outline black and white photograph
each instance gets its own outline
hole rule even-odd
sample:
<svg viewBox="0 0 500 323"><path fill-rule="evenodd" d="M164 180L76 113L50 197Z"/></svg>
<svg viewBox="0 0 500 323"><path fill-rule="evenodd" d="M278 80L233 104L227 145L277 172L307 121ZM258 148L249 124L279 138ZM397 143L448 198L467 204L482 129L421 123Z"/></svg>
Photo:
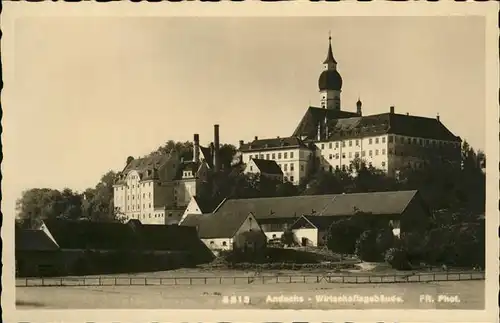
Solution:
<svg viewBox="0 0 500 323"><path fill-rule="evenodd" d="M490 291L498 291L498 171L486 164L498 164L498 145L487 137L498 132L498 102L491 102L490 88L498 94L498 79L490 84L488 62L491 39L486 10L466 14L396 11L384 15L344 11L331 14L309 5L274 7L275 15L263 14L265 6L249 6L233 16L229 10L200 14L193 9L179 14L166 10L112 11L121 5L107 6L104 14L90 10L65 14L63 4L40 15L18 3L4 7L2 58L5 86L3 92L3 185L2 190L4 287L12 282L11 304L2 303L27 319L31 313L114 310L244 310L249 320L256 311L305 310L324 311L367 310L407 311L416 319L424 313L442 313L441 321L463 318L498 311Z"/></svg>

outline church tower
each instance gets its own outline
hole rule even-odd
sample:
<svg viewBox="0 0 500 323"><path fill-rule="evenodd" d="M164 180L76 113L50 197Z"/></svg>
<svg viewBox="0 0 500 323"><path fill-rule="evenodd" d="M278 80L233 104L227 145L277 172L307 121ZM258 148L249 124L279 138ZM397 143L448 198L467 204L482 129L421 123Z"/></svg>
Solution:
<svg viewBox="0 0 500 323"><path fill-rule="evenodd" d="M328 109L339 110L341 109L340 100L340 96L342 85L342 79L340 75L337 70L337 63L333 56L333 53L331 43L331 37L330 35L327 57L323 64L324 64L324 69L319 78L318 84L320 93L321 101L321 108Z"/></svg>

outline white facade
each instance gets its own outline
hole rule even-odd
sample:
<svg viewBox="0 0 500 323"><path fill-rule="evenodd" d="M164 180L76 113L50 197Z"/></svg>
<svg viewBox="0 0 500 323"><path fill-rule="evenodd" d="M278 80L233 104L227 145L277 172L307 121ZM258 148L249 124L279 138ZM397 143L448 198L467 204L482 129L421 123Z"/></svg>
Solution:
<svg viewBox="0 0 500 323"><path fill-rule="evenodd" d="M274 149L266 149L258 151L257 150L249 152L242 152L242 161L247 164L254 158L273 160L279 165L283 173L283 180L298 185L301 178L305 177L307 173L308 162L312 153L308 148L300 147L287 149L280 148Z"/></svg>
<svg viewBox="0 0 500 323"><path fill-rule="evenodd" d="M304 246L304 242L305 242L305 246L314 246L314 247L318 246L318 229L314 228L299 228L301 229L297 229L293 230L295 240L299 245Z"/></svg>

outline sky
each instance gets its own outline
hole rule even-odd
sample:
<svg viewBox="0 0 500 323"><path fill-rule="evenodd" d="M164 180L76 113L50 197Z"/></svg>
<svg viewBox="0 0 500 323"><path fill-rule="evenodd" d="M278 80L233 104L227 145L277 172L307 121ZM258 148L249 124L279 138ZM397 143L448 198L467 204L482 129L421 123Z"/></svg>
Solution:
<svg viewBox="0 0 500 323"><path fill-rule="evenodd" d="M355 111L355 103L360 96L364 115L387 112L392 104L397 113L434 117L439 113L441 121L455 134L460 136L477 149L485 148L485 22L483 17L250 17L246 18L190 17L91 17L69 18L39 17L18 19L15 24L14 47L14 77L4 90L10 93L8 102L4 100L3 132L3 214L13 213L16 200L23 190L36 187L63 188L68 187L79 191L95 186L101 175L110 170L122 170L127 156L140 157L154 150L168 140L191 141L194 133L199 133L203 146L213 140L213 124L220 124L221 142L237 145L240 140L291 135L309 105L319 106L318 79L327 51L329 30L331 31L333 52L344 82L341 97L343 110Z"/></svg>

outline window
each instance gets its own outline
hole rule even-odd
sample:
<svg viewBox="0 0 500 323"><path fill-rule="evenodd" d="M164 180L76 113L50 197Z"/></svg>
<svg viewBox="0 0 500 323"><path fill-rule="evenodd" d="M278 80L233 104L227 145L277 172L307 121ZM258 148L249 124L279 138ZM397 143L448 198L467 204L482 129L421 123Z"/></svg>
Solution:
<svg viewBox="0 0 500 323"><path fill-rule="evenodd" d="M386 150L384 149L382 149L382 155L385 155L386 154Z"/></svg>
<svg viewBox="0 0 500 323"><path fill-rule="evenodd" d="M352 140L349 140L349 147L352 147Z"/></svg>
<svg viewBox="0 0 500 323"><path fill-rule="evenodd" d="M339 170L339 166L337 165L335 167L337 172Z"/></svg>
<svg viewBox="0 0 500 323"><path fill-rule="evenodd" d="M415 138L413 138L412 142L413 144L417 144L417 139Z"/></svg>
<svg viewBox="0 0 500 323"><path fill-rule="evenodd" d="M393 152L392 148L389 148L388 150L388 154L391 155L393 154Z"/></svg>
<svg viewBox="0 0 500 323"><path fill-rule="evenodd" d="M270 154L266 154L266 159L269 160L270 158Z"/></svg>
<svg viewBox="0 0 500 323"><path fill-rule="evenodd" d="M253 166L250 166L250 171L253 171Z"/></svg>
<svg viewBox="0 0 500 323"><path fill-rule="evenodd" d="M330 150L332 147L332 143L330 141L329 146Z"/></svg>
<svg viewBox="0 0 500 323"><path fill-rule="evenodd" d="M264 155L262 154L260 154L260 159L264 159Z"/></svg>
<svg viewBox="0 0 500 323"><path fill-rule="evenodd" d="M143 208L145 208L145 204L143 204Z"/></svg>
<svg viewBox="0 0 500 323"><path fill-rule="evenodd" d="M362 157L364 157L366 153L365 151L362 151L361 154Z"/></svg>
<svg viewBox="0 0 500 323"><path fill-rule="evenodd" d="M339 143L337 142L335 142L335 148L339 148Z"/></svg>
<svg viewBox="0 0 500 323"><path fill-rule="evenodd" d="M355 152L355 158L359 158L359 152Z"/></svg>
<svg viewBox="0 0 500 323"><path fill-rule="evenodd" d="M132 185L132 188L135 188L135 185Z"/></svg>
<svg viewBox="0 0 500 323"><path fill-rule="evenodd" d="M210 241L210 245L214 245L214 241Z"/></svg>
<svg viewBox="0 0 500 323"><path fill-rule="evenodd" d="M407 138L407 143L410 144L412 143L411 138Z"/></svg>
<svg viewBox="0 0 500 323"><path fill-rule="evenodd" d="M227 245L227 242L225 241L223 241L222 245L225 246Z"/></svg>
<svg viewBox="0 0 500 323"><path fill-rule="evenodd" d="M346 166L344 165L342 165L342 171L345 171L346 170Z"/></svg>
<svg viewBox="0 0 500 323"><path fill-rule="evenodd" d="M130 196L127 195L127 200L130 200Z"/></svg>
<svg viewBox="0 0 500 323"><path fill-rule="evenodd" d="M145 193L143 193L143 198L145 198Z"/></svg>
<svg viewBox="0 0 500 323"><path fill-rule="evenodd" d="M290 176L290 181L293 182L294 180L294 176Z"/></svg>
<svg viewBox="0 0 500 323"><path fill-rule="evenodd" d="M281 159L281 153L278 153L278 159Z"/></svg>
<svg viewBox="0 0 500 323"><path fill-rule="evenodd" d="M287 171L288 164L284 164L284 170Z"/></svg>
<svg viewBox="0 0 500 323"><path fill-rule="evenodd" d="M284 178L284 181L288 181L288 179L286 175Z"/></svg>
<svg viewBox="0 0 500 323"><path fill-rule="evenodd" d="M379 137L375 138L375 143L378 144L379 142L379 138L377 138Z"/></svg>
<svg viewBox="0 0 500 323"><path fill-rule="evenodd" d="M355 142L356 146L359 146L359 141L357 138Z"/></svg>
<svg viewBox="0 0 500 323"><path fill-rule="evenodd" d="M369 144L372 144L372 138L369 138Z"/></svg>
<svg viewBox="0 0 500 323"><path fill-rule="evenodd" d="M303 171L304 171L304 165L300 165L300 170Z"/></svg>
<svg viewBox="0 0 500 323"><path fill-rule="evenodd" d="M333 156L331 155L333 154L329 154L329 159L331 160Z"/></svg>
<svg viewBox="0 0 500 323"><path fill-rule="evenodd" d="M388 136L388 141L389 143L393 143L393 136Z"/></svg>
<svg viewBox="0 0 500 323"><path fill-rule="evenodd" d="M275 153L272 153L272 159L274 160L276 157Z"/></svg>
<svg viewBox="0 0 500 323"><path fill-rule="evenodd" d="M377 148L375 151L375 155L378 156L379 155L379 151Z"/></svg>
<svg viewBox="0 0 500 323"><path fill-rule="evenodd" d="M381 139L383 144L384 142L385 144L386 139L387 138L383 137Z"/></svg>
<svg viewBox="0 0 500 323"><path fill-rule="evenodd" d="M349 152L349 158L352 158L352 152Z"/></svg>
<svg viewBox="0 0 500 323"><path fill-rule="evenodd" d="M372 154L372 150L369 150L369 155L371 158Z"/></svg>
<svg viewBox="0 0 500 323"><path fill-rule="evenodd" d="M369 166L370 168L373 167L371 162L369 162Z"/></svg>
<svg viewBox="0 0 500 323"><path fill-rule="evenodd" d="M336 159L339 159L339 153L336 153L335 156Z"/></svg>
<svg viewBox="0 0 500 323"><path fill-rule="evenodd" d="M151 208L151 203L149 203L149 208Z"/></svg>
<svg viewBox="0 0 500 323"><path fill-rule="evenodd" d="M284 154L284 159L287 159L288 158L288 154L286 151Z"/></svg>
<svg viewBox="0 0 500 323"><path fill-rule="evenodd" d="M137 208L139 211L140 208L140 204L137 204Z"/></svg>
<svg viewBox="0 0 500 323"><path fill-rule="evenodd" d="M345 159L346 157L345 153L342 153L342 158Z"/></svg>
<svg viewBox="0 0 500 323"><path fill-rule="evenodd" d="M273 234L272 237L274 240L276 238L276 234Z"/></svg>
<svg viewBox="0 0 500 323"><path fill-rule="evenodd" d="M346 146L345 141L342 141L342 147L345 147Z"/></svg>
<svg viewBox="0 0 500 323"><path fill-rule="evenodd" d="M331 166L329 166L329 172L332 173L333 171L333 167Z"/></svg>
<svg viewBox="0 0 500 323"><path fill-rule="evenodd" d="M290 158L294 158L294 153L292 152L290 152Z"/></svg>
<svg viewBox="0 0 500 323"><path fill-rule="evenodd" d="M130 206L127 206L127 210L130 210Z"/></svg>
<svg viewBox="0 0 500 323"><path fill-rule="evenodd" d="M132 195L132 200L134 200L134 195Z"/></svg>
<svg viewBox="0 0 500 323"><path fill-rule="evenodd" d="M290 171L294 171L294 165L292 162L290 165Z"/></svg>
<svg viewBox="0 0 500 323"><path fill-rule="evenodd" d="M421 146L423 144L423 140L420 138L418 141Z"/></svg>
<svg viewBox="0 0 500 323"><path fill-rule="evenodd" d="M321 149L324 149L324 144L321 144Z"/></svg>

